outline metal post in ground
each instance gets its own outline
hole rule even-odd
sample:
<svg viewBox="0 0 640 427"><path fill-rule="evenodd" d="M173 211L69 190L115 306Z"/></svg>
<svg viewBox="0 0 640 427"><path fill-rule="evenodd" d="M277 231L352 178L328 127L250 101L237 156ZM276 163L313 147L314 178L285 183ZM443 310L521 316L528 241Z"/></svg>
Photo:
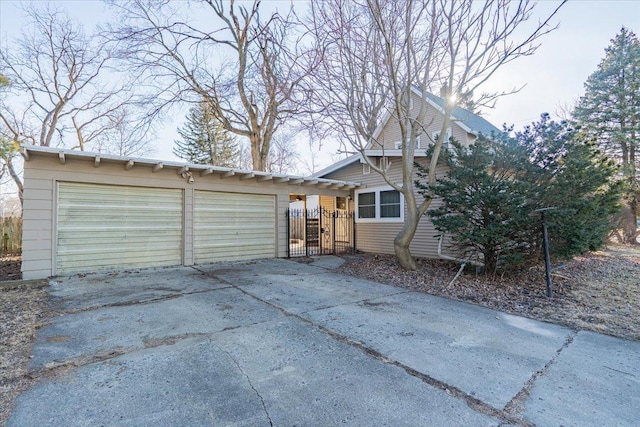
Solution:
<svg viewBox="0 0 640 427"><path fill-rule="evenodd" d="M549 207L545 208L539 209L533 211L532 213L540 213L541 217L541 222L543 238L543 248L545 260L546 288L546 293L547 297L552 298L553 296L553 289L551 277L551 268L549 247L548 234L545 212L549 210L556 209L555 207Z"/></svg>

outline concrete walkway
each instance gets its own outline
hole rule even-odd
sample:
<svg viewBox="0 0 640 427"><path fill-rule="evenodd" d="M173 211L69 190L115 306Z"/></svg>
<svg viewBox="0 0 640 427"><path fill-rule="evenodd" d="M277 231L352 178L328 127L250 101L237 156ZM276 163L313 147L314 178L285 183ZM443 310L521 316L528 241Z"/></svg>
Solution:
<svg viewBox="0 0 640 427"><path fill-rule="evenodd" d="M575 331L482 308L333 273L342 260L325 256L307 264L284 260L272 260L103 274L59 278L50 285L55 305L61 314L40 330L30 367L46 378L20 397L7 424L13 426L157 425L264 426L499 426L637 426L640 418L640 342L627 341L593 333Z"/></svg>

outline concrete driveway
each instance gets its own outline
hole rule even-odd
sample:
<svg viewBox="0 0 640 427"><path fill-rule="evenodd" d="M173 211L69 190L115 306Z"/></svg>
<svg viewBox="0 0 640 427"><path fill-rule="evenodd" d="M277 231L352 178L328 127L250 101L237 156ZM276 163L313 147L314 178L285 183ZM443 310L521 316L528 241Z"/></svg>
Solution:
<svg viewBox="0 0 640 427"><path fill-rule="evenodd" d="M478 307L333 273L341 259L323 256L308 264L284 260L261 261L87 275L55 279L50 287L59 314L39 333L30 368L41 371L45 379L19 397L8 426L90 425L331 426L496 426L500 425L579 426L637 426L640 418L640 342L627 341L593 333L579 332Z"/></svg>

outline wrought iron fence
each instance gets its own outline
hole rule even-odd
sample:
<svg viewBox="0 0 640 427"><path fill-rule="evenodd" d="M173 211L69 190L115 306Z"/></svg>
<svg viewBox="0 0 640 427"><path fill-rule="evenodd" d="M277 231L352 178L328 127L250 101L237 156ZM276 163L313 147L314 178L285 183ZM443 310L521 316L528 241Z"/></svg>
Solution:
<svg viewBox="0 0 640 427"><path fill-rule="evenodd" d="M288 252L289 257L350 253L354 251L355 245L355 233L354 214L350 212L339 210L334 211L323 208L313 209L287 209L287 216L288 222L287 235L289 243Z"/></svg>
<svg viewBox="0 0 640 427"><path fill-rule="evenodd" d="M22 231L22 218L12 217L0 218L0 257L18 256L21 255Z"/></svg>

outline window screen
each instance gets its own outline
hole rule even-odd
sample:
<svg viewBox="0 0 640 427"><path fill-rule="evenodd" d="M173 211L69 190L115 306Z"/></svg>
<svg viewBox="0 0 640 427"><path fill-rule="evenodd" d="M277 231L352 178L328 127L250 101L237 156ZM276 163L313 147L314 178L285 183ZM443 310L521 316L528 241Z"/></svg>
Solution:
<svg viewBox="0 0 640 427"><path fill-rule="evenodd" d="M400 218L400 192L393 190L389 191L380 191L380 218Z"/></svg>
<svg viewBox="0 0 640 427"><path fill-rule="evenodd" d="M375 192L371 192L369 193L362 193L358 194L358 218L375 218Z"/></svg>

